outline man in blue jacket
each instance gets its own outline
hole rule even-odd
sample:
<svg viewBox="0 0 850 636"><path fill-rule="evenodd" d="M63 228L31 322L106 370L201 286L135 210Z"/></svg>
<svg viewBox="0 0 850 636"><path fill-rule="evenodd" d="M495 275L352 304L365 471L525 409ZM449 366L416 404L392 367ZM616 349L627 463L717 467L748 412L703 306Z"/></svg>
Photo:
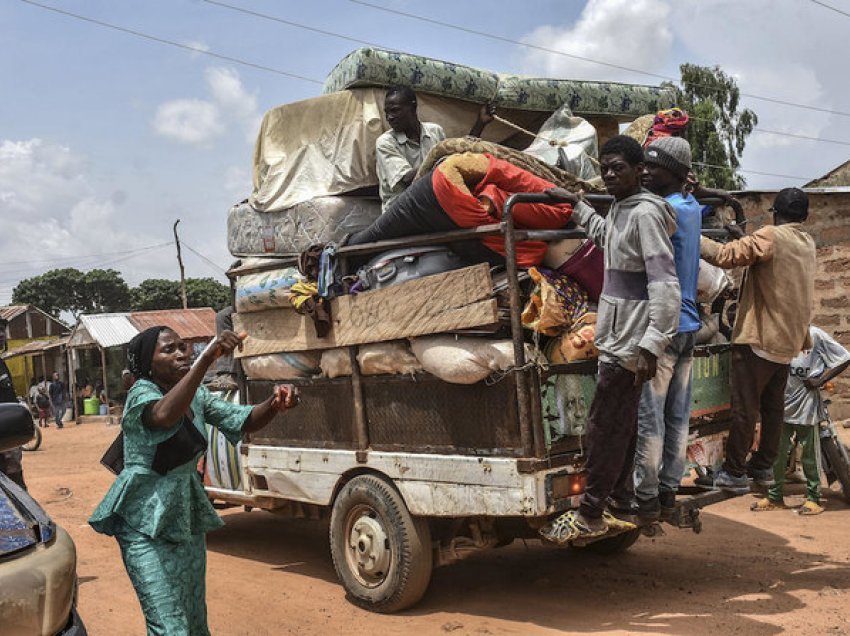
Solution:
<svg viewBox="0 0 850 636"><path fill-rule="evenodd" d="M681 291L681 303L678 332L658 358L656 376L643 385L640 402L634 478L636 509L639 523L646 524L659 519L669 519L674 509L675 498L684 470L686 456L690 413L693 353L696 333L700 326L696 300L700 253L701 209L693 196L684 191L691 166L691 151L689 143L682 137L661 137L652 142L644 151L645 160L644 185L652 192L664 198L675 210L677 228L671 238L676 269Z"/></svg>

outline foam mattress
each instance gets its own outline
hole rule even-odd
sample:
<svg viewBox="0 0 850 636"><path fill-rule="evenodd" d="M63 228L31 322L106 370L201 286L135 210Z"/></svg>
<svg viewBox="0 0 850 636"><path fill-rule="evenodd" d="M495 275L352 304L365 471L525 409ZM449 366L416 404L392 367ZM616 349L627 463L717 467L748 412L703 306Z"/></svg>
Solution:
<svg viewBox="0 0 850 636"><path fill-rule="evenodd" d="M653 86L617 83L529 77L495 73L462 65L404 53L372 48L362 48L354 51L340 61L325 80L324 92L329 93L346 89L374 86L410 85L415 91L480 103L492 102L503 109L552 112L566 103L576 116L611 115L624 118L632 118L674 106L674 95L671 90Z"/></svg>
<svg viewBox="0 0 850 636"><path fill-rule="evenodd" d="M381 204L379 198L347 196L330 196L315 198L280 211L262 212L254 209L247 201L234 205L228 213L227 231L228 247L232 255L241 257L261 255L292 255L299 254L313 244L339 241L346 235L366 228L381 215Z"/></svg>

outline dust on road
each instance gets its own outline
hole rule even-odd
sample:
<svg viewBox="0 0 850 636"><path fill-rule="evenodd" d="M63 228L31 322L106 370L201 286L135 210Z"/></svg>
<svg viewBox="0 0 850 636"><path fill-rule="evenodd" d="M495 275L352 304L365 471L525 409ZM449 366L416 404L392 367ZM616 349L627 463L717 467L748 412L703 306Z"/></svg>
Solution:
<svg viewBox="0 0 850 636"><path fill-rule="evenodd" d="M597 634L774 634L783 632L813 634L850 634L850 509L833 493L827 492L827 512L818 517L801 517L790 511L750 513L751 496L725 501L703 512L703 534L669 529L663 537L640 540L628 553L606 558L572 549L555 550L534 542L514 544L435 571L429 591L417 607L400 615L384 616L362 611L348 603L334 573L327 542L326 524L284 519L265 512L234 508L221 512L228 525L208 536L207 596L211 631L214 635L343 634L350 636L373 634L447 635L592 633ZM80 587L79 610L92 636L144 634L143 618L114 540L95 533L85 522L113 480L97 461L118 432L115 426L69 424L64 430L46 429L42 449L24 456L24 471L30 490L57 523L65 527L77 544ZM788 501L802 504L802 485Z"/></svg>

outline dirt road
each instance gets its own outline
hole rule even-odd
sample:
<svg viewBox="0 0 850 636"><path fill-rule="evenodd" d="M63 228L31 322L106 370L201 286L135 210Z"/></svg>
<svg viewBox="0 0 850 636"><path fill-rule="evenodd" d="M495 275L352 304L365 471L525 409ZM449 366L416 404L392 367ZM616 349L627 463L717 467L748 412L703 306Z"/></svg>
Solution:
<svg viewBox="0 0 850 636"><path fill-rule="evenodd" d="M783 632L811 634L850 634L850 510L834 493L827 493L827 513L806 519L788 511L756 514L748 511L751 497L730 500L704 511L704 533L669 530L664 537L640 540L627 554L604 558L572 550L557 550L520 542L436 571L428 593L419 607L400 615L382 616L361 611L347 602L335 576L328 549L326 527L313 522L292 522L261 511L224 510L227 526L209 536L208 589L209 620L213 635L341 634L389 634L444 635L593 633L598 634L773 634ZM85 521L113 480L97 461L118 431L114 426L72 424L63 430L47 429L42 450L24 455L24 471L32 493L77 542L81 613L92 636L144 634L143 619L114 540L94 533ZM795 487L792 503L802 503L801 487Z"/></svg>

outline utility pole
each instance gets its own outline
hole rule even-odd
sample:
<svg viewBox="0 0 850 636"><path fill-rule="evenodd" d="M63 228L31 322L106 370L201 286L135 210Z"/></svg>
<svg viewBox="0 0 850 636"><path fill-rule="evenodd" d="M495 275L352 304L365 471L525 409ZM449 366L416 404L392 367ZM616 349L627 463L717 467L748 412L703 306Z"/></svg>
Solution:
<svg viewBox="0 0 850 636"><path fill-rule="evenodd" d="M177 253L177 257L180 273L180 281L182 304L183 309L187 309L187 297L185 281L185 272L182 259L180 243L177 231L177 226L181 220L177 219L173 226L173 230Z"/></svg>

